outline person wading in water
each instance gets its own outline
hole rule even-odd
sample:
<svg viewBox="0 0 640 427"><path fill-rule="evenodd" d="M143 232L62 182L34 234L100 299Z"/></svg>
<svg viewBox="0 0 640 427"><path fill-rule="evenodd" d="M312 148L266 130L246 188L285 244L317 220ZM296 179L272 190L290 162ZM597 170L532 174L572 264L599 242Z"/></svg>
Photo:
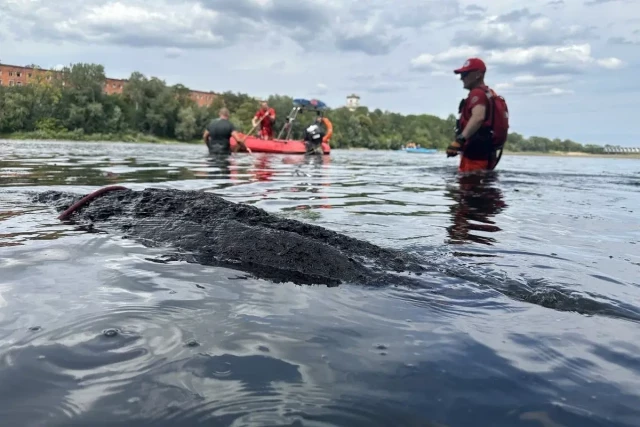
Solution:
<svg viewBox="0 0 640 427"><path fill-rule="evenodd" d="M323 151L321 145L323 143L328 143L332 136L333 132L333 126L330 120L322 115L319 111L313 123L308 127L306 129L304 133L304 138L306 149L308 154L317 153L322 153ZM325 129L322 128L324 124Z"/></svg>
<svg viewBox="0 0 640 427"><path fill-rule="evenodd" d="M459 172L467 172L479 170L493 170L498 162L497 151L502 149L506 141L509 125L508 109L505 100L485 84L484 77L486 70L485 62L478 58L469 58L461 68L454 70L454 74L459 74L465 89L469 90L468 98L462 100L459 106L459 118L456 127L456 139L447 149L447 158L462 153L459 167Z"/></svg>
<svg viewBox="0 0 640 427"><path fill-rule="evenodd" d="M244 144L246 137L242 138L234 125L229 119L230 112L226 107L219 110L219 118L212 120L203 132L203 140L209 150L209 154L229 154L231 151L231 143L230 138L233 136L238 143L237 148L241 147L251 154L251 150Z"/></svg>

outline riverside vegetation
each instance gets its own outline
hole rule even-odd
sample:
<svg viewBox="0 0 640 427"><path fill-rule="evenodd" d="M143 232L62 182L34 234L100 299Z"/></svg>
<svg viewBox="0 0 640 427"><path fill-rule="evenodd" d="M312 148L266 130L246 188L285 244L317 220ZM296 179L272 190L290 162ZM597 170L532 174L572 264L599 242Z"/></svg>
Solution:
<svg viewBox="0 0 640 427"><path fill-rule="evenodd" d="M233 120L240 129L248 130L258 105L257 99L243 93L224 92L218 95L209 107L199 107L189 96L189 89L181 84L170 86L160 79L133 72L124 87L122 94L107 95L103 91L106 76L102 65L79 63L70 65L55 73L39 73L34 75L30 84L19 86L0 86L0 137L16 139L46 139L161 142L166 141L199 142L204 128L210 119L216 117L219 107L226 106L231 110ZM452 113L445 120L429 114L407 115L361 107L353 111L343 107L329 110L326 114L334 125L334 135L331 142L333 148L397 149L411 141L424 147L445 149L452 139L455 117ZM510 133L506 149L511 151L603 153L603 146L583 145L570 140L551 139L534 136L526 138L517 133ZM292 96L272 95L267 100L277 113L276 129L280 129L292 106ZM303 115L294 125L294 135L299 135L311 117Z"/></svg>

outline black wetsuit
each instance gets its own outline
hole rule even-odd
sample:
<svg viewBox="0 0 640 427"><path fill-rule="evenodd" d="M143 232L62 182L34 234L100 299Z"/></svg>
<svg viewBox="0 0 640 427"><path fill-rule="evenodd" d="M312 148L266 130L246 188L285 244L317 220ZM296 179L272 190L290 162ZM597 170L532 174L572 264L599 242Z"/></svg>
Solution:
<svg viewBox="0 0 640 427"><path fill-rule="evenodd" d="M320 149L323 139L326 133L324 130L321 122L315 122L305 129L304 135L304 139L306 148L308 153L316 152ZM314 131L310 129L315 128Z"/></svg>
<svg viewBox="0 0 640 427"><path fill-rule="evenodd" d="M219 118L211 121L207 128L209 135L207 142L208 149L210 154L227 154L231 153L230 140L233 132L237 130L234 124L227 119Z"/></svg>

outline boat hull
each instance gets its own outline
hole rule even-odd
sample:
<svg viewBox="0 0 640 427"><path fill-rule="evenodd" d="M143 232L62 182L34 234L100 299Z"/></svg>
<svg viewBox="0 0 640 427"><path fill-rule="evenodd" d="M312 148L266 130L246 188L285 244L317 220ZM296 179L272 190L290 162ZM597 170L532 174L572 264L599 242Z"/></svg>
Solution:
<svg viewBox="0 0 640 427"><path fill-rule="evenodd" d="M402 150L411 153L431 154L437 153L438 151L437 149L417 148L406 148Z"/></svg>
<svg viewBox="0 0 640 427"><path fill-rule="evenodd" d="M301 140L292 140L270 139L266 140L252 136L248 136L245 141L245 143L252 152L273 153L292 154L306 154L306 148L305 143ZM323 154L327 155L330 154L330 146L326 143L322 143ZM233 136L230 140L231 144L231 149L235 150L237 142Z"/></svg>

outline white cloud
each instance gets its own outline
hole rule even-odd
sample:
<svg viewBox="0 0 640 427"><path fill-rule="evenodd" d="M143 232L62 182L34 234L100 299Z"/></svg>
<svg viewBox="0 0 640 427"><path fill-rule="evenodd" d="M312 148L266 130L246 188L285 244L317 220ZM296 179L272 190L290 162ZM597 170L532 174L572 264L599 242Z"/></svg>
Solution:
<svg viewBox="0 0 640 427"><path fill-rule="evenodd" d="M208 22L219 22L219 13L204 9L198 4L186 4L174 5L157 3L153 11L136 5L128 5L118 2L113 2L97 6L88 6L82 15L54 23L53 28L57 33L59 37L72 38L93 42L107 42L119 44L126 40L131 44L179 47L217 47L223 45L225 38L208 27Z"/></svg>
<svg viewBox="0 0 640 427"><path fill-rule="evenodd" d="M577 65L588 64L594 61L591 55L591 47L587 44L582 45L564 46L536 46L528 48L512 48L499 51L493 50L488 52L487 61L494 64L513 65L528 65L541 62L555 64L572 64Z"/></svg>
<svg viewBox="0 0 640 427"><path fill-rule="evenodd" d="M609 69L618 69L624 65L623 61L615 57L603 58L593 58L590 44L581 44L579 45L553 46L539 46L484 50L473 46L456 47L446 51L435 54L425 53L419 55L410 60L410 66L416 70L423 70L428 69L451 72L462 65L465 59L471 57L481 57L487 65L488 73L492 73L492 68L502 71L511 69L519 71L528 70L535 73L550 74L572 72L580 72L594 66Z"/></svg>
<svg viewBox="0 0 640 427"><path fill-rule="evenodd" d="M548 93L550 95L563 95L572 94L575 92L572 90L557 88L553 87Z"/></svg>
<svg viewBox="0 0 640 427"><path fill-rule="evenodd" d="M539 85L555 84L562 83L566 83L572 80L572 76L568 75L554 75L538 76L530 74L526 74L524 75L518 75L513 78L513 82L518 84Z"/></svg>
<svg viewBox="0 0 640 427"><path fill-rule="evenodd" d="M612 69L616 69L620 68L625 64L619 59L614 57L610 57L608 58L598 59L597 61L598 65L605 68Z"/></svg>
<svg viewBox="0 0 640 427"><path fill-rule="evenodd" d="M503 82L495 84L492 88L502 95L507 96L511 95L524 94L529 97L570 95L575 93L570 89L565 89L542 84L530 86L527 83L519 82L515 79L511 82Z"/></svg>
<svg viewBox="0 0 640 427"><path fill-rule="evenodd" d="M502 83L498 83L494 85L494 89L497 91L504 91L502 90L508 91L514 87L514 85L513 83L503 82Z"/></svg>
<svg viewBox="0 0 640 427"><path fill-rule="evenodd" d="M572 89L557 87L560 85L565 85L574 81L576 76L567 74L549 75L545 75L539 76L531 74L521 74L515 76L508 81L499 82L493 86L495 90L503 94L525 94L528 96L549 96L570 95L576 93Z"/></svg>
<svg viewBox="0 0 640 427"><path fill-rule="evenodd" d="M450 63L453 61L463 61L470 57L474 57L480 55L482 52L480 48L472 46L463 46L453 47L437 54L429 54L427 53L421 54L411 60L410 63L413 68L419 70L423 69L438 68L445 63Z"/></svg>

